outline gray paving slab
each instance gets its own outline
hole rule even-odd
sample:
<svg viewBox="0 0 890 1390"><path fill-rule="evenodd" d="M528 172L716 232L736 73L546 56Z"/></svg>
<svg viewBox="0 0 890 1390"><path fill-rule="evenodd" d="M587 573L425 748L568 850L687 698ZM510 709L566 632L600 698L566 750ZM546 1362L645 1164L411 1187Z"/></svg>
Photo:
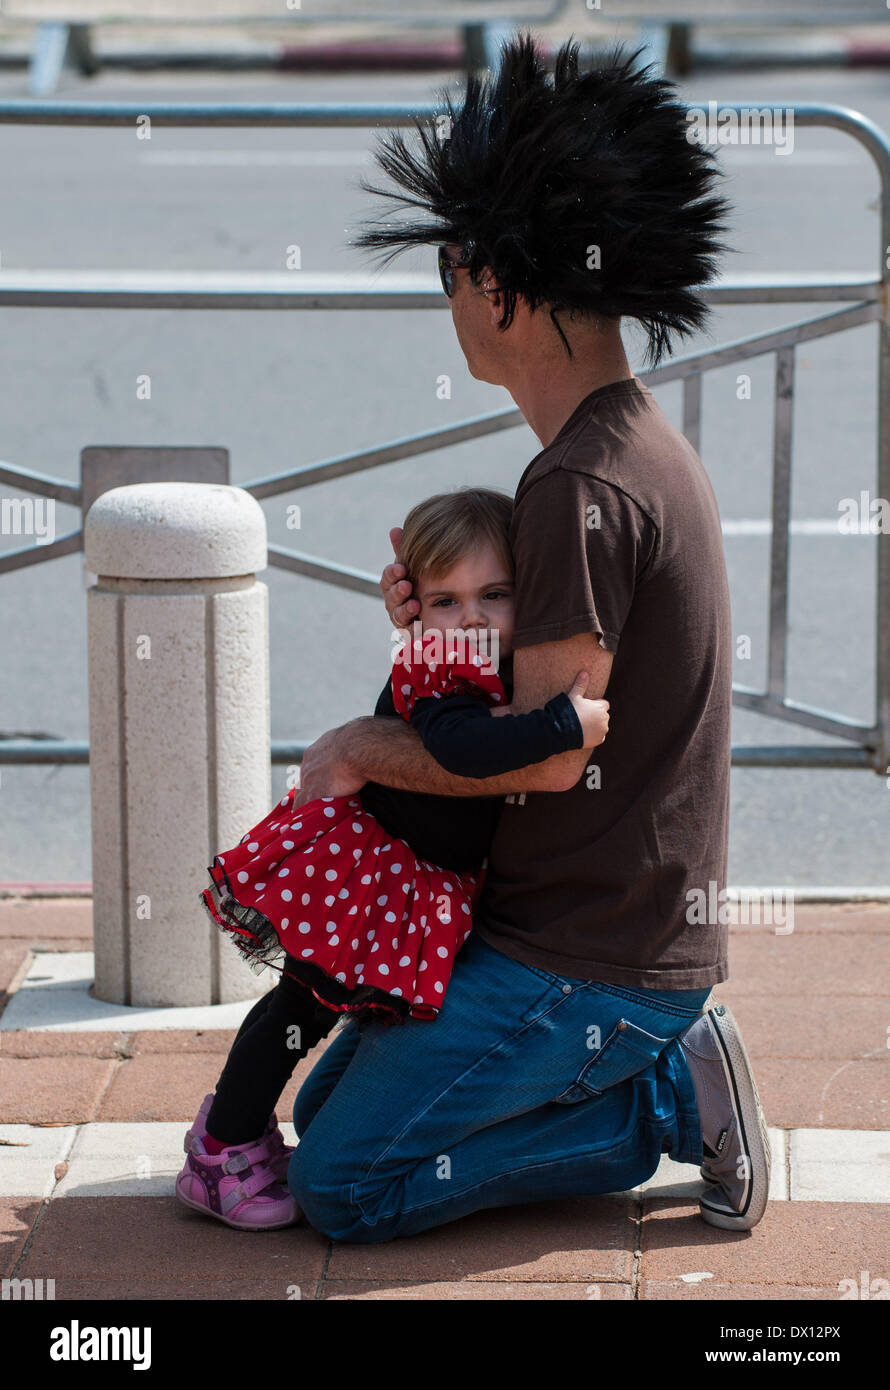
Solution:
<svg viewBox="0 0 890 1390"><path fill-rule="evenodd" d="M53 1197L120 1196L171 1196L175 1179L184 1163L183 1139L188 1126L181 1122L148 1122L132 1123L106 1122L82 1126L71 1151L67 1172L53 1192ZM286 1143L293 1146L297 1143L292 1124L286 1121L280 1125Z"/></svg>
<svg viewBox="0 0 890 1390"><path fill-rule="evenodd" d="M698 1165L677 1163L664 1154L654 1175L633 1191L642 1192L645 1196L697 1198L708 1186L700 1176ZM769 1192L769 1201L787 1200L789 1195L786 1167L786 1131L769 1126L768 1131L771 1150L771 1174Z"/></svg>
<svg viewBox="0 0 890 1390"><path fill-rule="evenodd" d="M65 1161L76 1137L77 1126L46 1127L23 1124L0 1125L0 1193L5 1197L47 1197L52 1191L56 1182L55 1170L57 1165Z"/></svg>
<svg viewBox="0 0 890 1390"><path fill-rule="evenodd" d="M790 1132L791 1199L801 1201L890 1202L890 1131L798 1129Z"/></svg>
<svg viewBox="0 0 890 1390"><path fill-rule="evenodd" d="M256 1000L210 1006L153 1008L129 1007L94 999L88 994L94 978L93 952L38 952L27 974L0 1017L0 1031L27 1029L57 1031L128 1031L160 1029L229 1029L238 1027Z"/></svg>

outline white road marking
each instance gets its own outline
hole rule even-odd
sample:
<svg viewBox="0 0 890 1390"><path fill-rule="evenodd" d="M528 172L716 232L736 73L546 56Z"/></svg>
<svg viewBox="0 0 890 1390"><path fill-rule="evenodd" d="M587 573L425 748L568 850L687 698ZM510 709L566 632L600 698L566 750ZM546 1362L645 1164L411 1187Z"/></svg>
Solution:
<svg viewBox="0 0 890 1390"><path fill-rule="evenodd" d="M290 166L323 168L338 165L356 165L372 159L370 150L356 149L330 150L255 150L247 148L226 150L196 149L143 150L139 152L140 162L147 165L228 167L246 166L257 167Z"/></svg>
<svg viewBox="0 0 890 1390"><path fill-rule="evenodd" d="M789 528L791 535L822 536L830 536L848 539L852 536L870 536L874 538L876 534L861 530L853 532L839 530L839 518L792 520ZM768 536L772 531L772 522L769 518L747 519L726 519L722 523L722 534L729 537Z"/></svg>

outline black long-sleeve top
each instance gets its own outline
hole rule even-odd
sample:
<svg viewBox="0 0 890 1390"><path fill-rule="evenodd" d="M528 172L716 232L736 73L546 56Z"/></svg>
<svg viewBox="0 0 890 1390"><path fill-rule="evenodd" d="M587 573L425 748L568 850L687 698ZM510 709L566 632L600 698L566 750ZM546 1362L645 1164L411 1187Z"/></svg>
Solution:
<svg viewBox="0 0 890 1390"><path fill-rule="evenodd" d="M567 695L562 691L542 708L525 714L494 717L482 697L468 694L416 699L410 721L438 763L456 775L482 778L521 768L583 744L582 726ZM479 867L486 857L504 797L464 797L419 793L368 781L358 793L363 804L392 835L405 839L419 858L465 873ZM374 715L402 717L395 708L389 679L377 699ZM512 696L512 663L505 659L498 670L509 702Z"/></svg>

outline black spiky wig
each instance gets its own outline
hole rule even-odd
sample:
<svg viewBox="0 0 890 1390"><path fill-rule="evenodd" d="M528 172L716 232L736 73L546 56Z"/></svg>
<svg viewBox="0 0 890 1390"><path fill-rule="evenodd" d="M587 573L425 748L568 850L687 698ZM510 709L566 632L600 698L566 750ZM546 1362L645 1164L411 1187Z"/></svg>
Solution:
<svg viewBox="0 0 890 1390"><path fill-rule="evenodd" d="M498 72L468 78L463 104L457 107L448 92L441 93L442 113L433 123L414 117L419 146L412 151L397 129L379 138L375 160L404 193L359 181L364 191L431 214L433 220L370 221L352 243L361 249L385 250L384 265L407 248L424 244L459 243L474 285L488 266L504 295L503 330L513 321L517 295L533 310L545 303L571 357L571 350L554 316L556 310L639 320L648 334L647 362L654 367L673 348L672 335L686 336L703 327L710 311L696 290L714 276L718 254L732 249L717 239L731 204L710 191L721 173L711 152L689 137L689 125L672 83L636 68L642 49L627 54L618 43L586 71L579 71L579 44L571 38L555 54L552 81L528 31L503 44Z"/></svg>

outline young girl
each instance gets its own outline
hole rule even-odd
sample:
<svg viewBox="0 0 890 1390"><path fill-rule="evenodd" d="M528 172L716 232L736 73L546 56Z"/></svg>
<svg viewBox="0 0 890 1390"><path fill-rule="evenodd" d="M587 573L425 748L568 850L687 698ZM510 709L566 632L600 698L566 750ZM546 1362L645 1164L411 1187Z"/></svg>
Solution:
<svg viewBox="0 0 890 1390"><path fill-rule="evenodd" d="M295 810L292 791L233 849L215 857L201 903L256 968L272 963L282 978L249 1012L236 1038L214 1096L207 1096L183 1144L188 1155L175 1187L180 1200L238 1229L267 1230L290 1225L301 1215L285 1184L289 1156L273 1108L299 1060L347 1013L362 1027L372 1021L434 1020L442 1006L455 956L468 936L485 875L485 859L503 797L451 797L403 791L368 781L357 795L315 798ZM483 778L527 766L569 749L598 746L608 729L607 701L585 699L586 672L542 708L516 717L508 710L512 689L513 565L508 536L513 502L504 494L487 489L468 488L430 498L412 509L405 520L400 554L421 605L418 637L397 652L374 714L405 717L440 764L460 776Z"/></svg>

